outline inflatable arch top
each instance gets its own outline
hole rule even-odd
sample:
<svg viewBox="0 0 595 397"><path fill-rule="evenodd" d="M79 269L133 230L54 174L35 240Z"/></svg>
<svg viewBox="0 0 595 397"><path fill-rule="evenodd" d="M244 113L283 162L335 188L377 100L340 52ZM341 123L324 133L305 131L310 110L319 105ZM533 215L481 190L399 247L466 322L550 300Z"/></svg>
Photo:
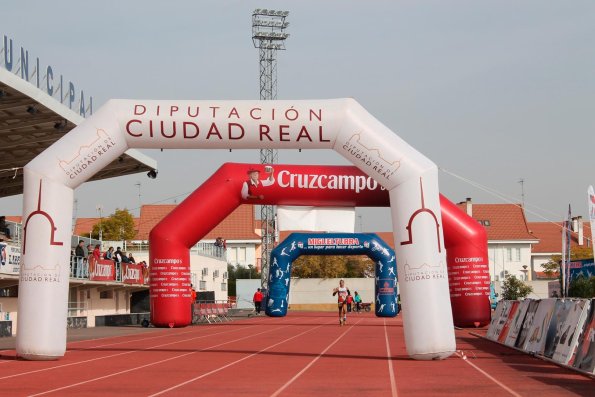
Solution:
<svg viewBox="0 0 595 397"><path fill-rule="evenodd" d="M397 278L397 265L395 253L386 243L375 234L351 233L292 233L271 252L271 268L269 274L269 289L267 293L265 312L270 317L282 317L287 314L291 279L292 263L299 257L303 255L365 255L374 261L375 277L375 314L379 317L393 317L397 315L397 296L396 292Z"/></svg>
<svg viewBox="0 0 595 397"><path fill-rule="evenodd" d="M395 241L396 255L411 269L426 267L446 273L446 262L438 190L438 172L435 164L412 147L372 116L353 99L334 100L270 101L189 101L111 100L94 114L29 163L24 170L23 219L27 219L26 244L23 251L19 290L17 353L22 358L36 360L56 359L64 355L66 344L66 322L70 247L65 242L70 241L73 190L130 148L241 149L332 149L346 158L389 191L394 236L408 236L404 242ZM456 349L447 278L401 283L401 296L413 303L403 312L411 323L424 323L413 339L411 332L405 332L408 353L415 359L434 359L449 357ZM36 211L43 211L48 217L32 215Z"/></svg>

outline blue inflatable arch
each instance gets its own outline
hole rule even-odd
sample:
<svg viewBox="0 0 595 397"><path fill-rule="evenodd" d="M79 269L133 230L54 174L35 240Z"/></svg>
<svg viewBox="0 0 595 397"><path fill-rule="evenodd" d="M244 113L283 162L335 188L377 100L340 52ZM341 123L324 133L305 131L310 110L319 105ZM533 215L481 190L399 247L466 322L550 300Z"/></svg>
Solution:
<svg viewBox="0 0 595 397"><path fill-rule="evenodd" d="M268 287L269 287L265 311L268 316L277 317L284 317L287 313L292 264L300 255L366 255L375 262L375 312L378 317L395 317L398 312L395 288L397 280L397 271L395 253L386 243L375 234L331 233L293 233L272 251L271 255Z"/></svg>

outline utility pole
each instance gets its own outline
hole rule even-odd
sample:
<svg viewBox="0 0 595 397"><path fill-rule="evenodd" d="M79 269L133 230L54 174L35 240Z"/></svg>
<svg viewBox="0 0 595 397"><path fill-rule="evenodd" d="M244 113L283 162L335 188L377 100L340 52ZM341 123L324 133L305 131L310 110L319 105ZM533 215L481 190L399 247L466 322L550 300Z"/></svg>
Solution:
<svg viewBox="0 0 595 397"><path fill-rule="evenodd" d="M278 50L285 50L285 41L290 35L284 31L289 25L286 19L290 11L283 11L263 9L255 9L252 14L252 38L254 47L259 49L260 81L260 100L275 100L277 96L277 65L276 56ZM274 245L276 232L275 217L275 207L270 205L261 206L262 241L261 246L261 283L263 288L268 288L269 257ZM276 164L278 160L277 149L260 149L260 164Z"/></svg>
<svg viewBox="0 0 595 397"><path fill-rule="evenodd" d="M99 239L101 244L103 243L102 236L102 212L103 208L102 205L98 204L96 207L97 210L99 214L100 219L99 228Z"/></svg>
<svg viewBox="0 0 595 397"><path fill-rule="evenodd" d="M135 185L138 189L138 203L139 201L138 208L139 216L140 218L140 213L142 205L141 196L141 184L138 180L137 183Z"/></svg>

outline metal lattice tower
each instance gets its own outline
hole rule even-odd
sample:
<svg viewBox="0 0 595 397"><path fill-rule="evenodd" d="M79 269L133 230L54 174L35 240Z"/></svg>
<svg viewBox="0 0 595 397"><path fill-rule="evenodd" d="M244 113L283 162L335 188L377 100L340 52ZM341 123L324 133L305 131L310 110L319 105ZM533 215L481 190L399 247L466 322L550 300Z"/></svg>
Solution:
<svg viewBox="0 0 595 397"><path fill-rule="evenodd" d="M277 98L277 62L276 58L278 50L285 50L285 41L290 35L284 31L290 24L285 20L290 12L264 9L256 9L252 15L252 38L254 46L259 49L260 81L260 100L273 100ZM269 261L270 253L274 247L276 231L275 216L275 209L273 205L261 206L262 237L261 250L261 283L264 289L268 287ZM276 164L278 160L278 154L276 149L260 149L260 164Z"/></svg>

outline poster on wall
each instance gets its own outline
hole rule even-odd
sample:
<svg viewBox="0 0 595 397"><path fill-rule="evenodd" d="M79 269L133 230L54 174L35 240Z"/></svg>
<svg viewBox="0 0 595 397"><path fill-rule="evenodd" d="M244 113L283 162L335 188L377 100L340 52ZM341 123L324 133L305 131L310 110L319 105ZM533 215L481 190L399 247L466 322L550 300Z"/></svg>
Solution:
<svg viewBox="0 0 595 397"><path fill-rule="evenodd" d="M591 373L595 373L595 300L591 300L590 308L580 336L579 337L578 344L573 356L569 363L569 364L578 369Z"/></svg>
<svg viewBox="0 0 595 397"><path fill-rule="evenodd" d="M572 305L561 327L561 334L559 339L556 344L555 351L552 357L554 361L567 365L571 357L577 346L579 337L583 328L590 306L590 300L580 300L572 301Z"/></svg>
<svg viewBox="0 0 595 397"><path fill-rule="evenodd" d="M545 346L546 334L556 306L556 299L542 299L540 302L535 314L528 336L522 349L528 352L539 354L542 354Z"/></svg>
<svg viewBox="0 0 595 397"><path fill-rule="evenodd" d="M11 274L19 274L20 269L21 251L20 246L11 245L6 243L7 242L0 241L0 273Z"/></svg>
<svg viewBox="0 0 595 397"><path fill-rule="evenodd" d="M532 300L529 304L521 329L516 341L515 347L522 349L525 343L528 338L529 332L531 330L537 309L539 305L540 300Z"/></svg>
<svg viewBox="0 0 595 397"><path fill-rule="evenodd" d="M504 342L507 346L511 346L514 347L517 339L521 331L523 323L529 307L532 301L531 299L525 299L519 303L518 307L514 316L510 324L507 336Z"/></svg>
<svg viewBox="0 0 595 397"><path fill-rule="evenodd" d="M498 336L498 342L502 343L506 340L509 330L510 326L513 321L519 306L519 301L511 301L508 309L508 313L505 317L506 319L503 324Z"/></svg>

